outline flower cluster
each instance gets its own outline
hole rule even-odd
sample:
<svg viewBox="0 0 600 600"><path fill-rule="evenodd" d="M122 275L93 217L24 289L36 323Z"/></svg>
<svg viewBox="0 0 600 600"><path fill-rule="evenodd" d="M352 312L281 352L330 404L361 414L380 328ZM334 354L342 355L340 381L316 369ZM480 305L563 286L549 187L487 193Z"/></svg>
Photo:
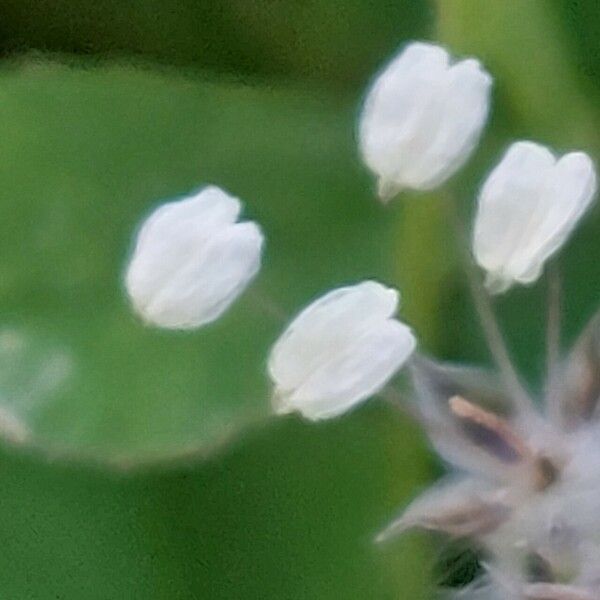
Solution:
<svg viewBox="0 0 600 600"><path fill-rule="evenodd" d="M407 402L452 473L418 498L378 537L381 541L415 526L457 538L471 538L485 554L484 574L458 593L460 598L510 600L592 600L600 598L600 419L600 319L593 320L566 361L561 359L559 349L550 347L549 376L543 401L535 403L521 384L494 318L489 295L504 293L515 284L532 284L541 277L546 263L559 251L591 204L597 188L593 163L584 152L571 152L559 157L539 143L520 141L511 144L479 190L469 258L484 271L484 280L467 264L474 297L499 372L439 364L418 353L415 333L396 317L400 293L376 281L365 281L331 291L315 300L295 317L275 344L268 359L268 372L274 386L273 406L276 413L298 412L312 421L338 416L383 390L405 365L413 383L414 395ZM387 202L405 189L430 190L439 187L464 165L477 146L489 114L492 78L475 58L453 61L446 50L430 43L410 43L376 78L367 94L359 124L359 147L366 166L376 175L379 197ZM189 198L161 205L141 226L125 277L126 289L135 311L149 324L168 328L193 329L216 319L235 301L259 271L263 242L262 230L253 222L237 222L241 203L217 187L207 187Z"/></svg>

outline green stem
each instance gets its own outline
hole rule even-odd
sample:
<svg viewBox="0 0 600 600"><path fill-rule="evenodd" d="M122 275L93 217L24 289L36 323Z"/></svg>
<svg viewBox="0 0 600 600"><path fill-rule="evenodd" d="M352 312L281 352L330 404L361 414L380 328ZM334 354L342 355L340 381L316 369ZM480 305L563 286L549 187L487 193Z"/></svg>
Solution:
<svg viewBox="0 0 600 600"><path fill-rule="evenodd" d="M462 258L462 263L475 308L490 352L498 368L505 385L511 396L515 405L520 411L531 413L534 409L532 399L522 384L519 376L514 366L503 334L500 328L489 294L483 285L469 249L469 239L459 214L457 203L453 197L449 201L453 209L453 217L459 248Z"/></svg>
<svg viewBox="0 0 600 600"><path fill-rule="evenodd" d="M555 380L557 368L560 362L561 352L561 323L562 301L562 281L560 267L557 262L553 262L548 266L547 277L547 316L546 337L547 359L547 378L548 386Z"/></svg>

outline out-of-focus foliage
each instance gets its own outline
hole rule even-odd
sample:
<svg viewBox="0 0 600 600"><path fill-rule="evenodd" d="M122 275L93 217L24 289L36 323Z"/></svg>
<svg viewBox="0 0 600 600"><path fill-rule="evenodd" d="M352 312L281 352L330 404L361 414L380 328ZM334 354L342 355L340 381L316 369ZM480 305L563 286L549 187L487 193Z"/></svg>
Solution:
<svg viewBox="0 0 600 600"><path fill-rule="evenodd" d="M0 531L9 543L0 558L8 574L0 584L0 595L12 598L279 598L395 598L400 587L414 598L426 598L428 581L421 573L423 545L409 540L380 552L371 538L396 510L399 501L427 482L430 462L415 429L377 402L335 423L309 427L292 418L259 427L269 410L269 391L264 371L266 352L286 318L312 297L333 286L372 276L395 283L395 233L403 208L384 211L373 201L371 181L357 160L353 125L364 81L342 96L323 90L345 83L328 75L312 88L271 83L268 60L262 73L236 62L233 67L211 57L189 63L213 69L209 75L195 67L179 74L164 63L188 64L159 49L160 69L124 60L131 46L110 54L118 57L115 65L63 54L72 49L66 37L55 47L26 35L16 46L57 49L69 67L52 64L38 54L6 60L0 75L2 181L2 250L0 294L4 311L0 339L3 435L16 443L28 436L40 450L26 458L5 452ZM120 278L136 223L157 202L209 182L216 182L246 201L246 215L262 223L268 238L264 270L254 286L221 321L196 333L176 334L147 329L133 317L122 292ZM126 467L183 454L193 455L185 466L173 464L122 477L70 460L84 455ZM356 51L370 70L403 40L388 23L388 37L371 33L373 42ZM319 79L324 75L285 65L278 79ZM54 30L57 20L37 19L45 5L31 8L26 24ZM117 19L124 32L137 29L143 17L135 11ZM225 450L222 443L248 424L255 430ZM358 83L368 68L348 62L347 70ZM92 19L95 10L69 5L79 18ZM314 42L314 57L329 55L321 43ZM272 17L281 19L290 8L282 4ZM252 86L240 83L250 74L260 75ZM13 6L5 5L4 34ZM243 54L253 61L259 54L248 47ZM235 30L229 31L231 48L238 43ZM337 57L350 46L340 39ZM21 35L19 26L10 28L8 37ZM236 69L222 81L214 74ZM155 22L156 36L166 31Z"/></svg>
<svg viewBox="0 0 600 600"><path fill-rule="evenodd" d="M404 559L394 563L394 569L386 572L381 554L372 544L372 535L395 508L393 500L424 484L423 461L418 438L405 434L402 443L396 438L401 422L375 407L340 421L318 428L288 421L247 437L219 459L204 465L181 466L167 471L124 476L1 454L0 533L2 537L0 597L13 599L136 600L253 599L378 598L393 600L400 588L411 598L427 598L425 574L420 571L420 547L403 543Z"/></svg>
<svg viewBox="0 0 600 600"><path fill-rule="evenodd" d="M306 79L317 85L356 87L371 75L372 67L386 57L405 39L426 34L434 13L427 0L410 0L395 2L372 0L349 0L339 3L322 0L122 0L4 0L0 9L0 47L6 54L32 48L44 51L74 52L92 57L138 56L181 67L201 67L234 74L238 77L254 76L271 79Z"/></svg>
<svg viewBox="0 0 600 600"><path fill-rule="evenodd" d="M35 443L54 449L126 464L194 453L202 455L246 424L268 417L270 406L265 370L266 354L288 315L313 296L331 287L367 276L392 281L395 266L390 248L395 224L371 199L370 184L355 162L352 136L353 104L297 90L265 90L118 68L83 71L39 64L5 70L0 79L2 97L0 155L0 201L4 216L0 228L3 331L0 342L5 358L0 365L1 406L24 427ZM268 238L264 268L254 287L216 324L188 333L172 333L145 327L134 318L124 296L120 279L137 222L158 202L208 183L217 183L246 202L246 214L262 224ZM26 372L15 379L15 362ZM51 373L47 363L58 363Z"/></svg>

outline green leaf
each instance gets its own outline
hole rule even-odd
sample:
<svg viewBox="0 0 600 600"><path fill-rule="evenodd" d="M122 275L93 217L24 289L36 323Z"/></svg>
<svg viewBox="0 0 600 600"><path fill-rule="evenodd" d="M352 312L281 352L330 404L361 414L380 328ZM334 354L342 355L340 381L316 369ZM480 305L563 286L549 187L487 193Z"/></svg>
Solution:
<svg viewBox="0 0 600 600"><path fill-rule="evenodd" d="M428 0L400 0L396 2L375 3L371 0L346 0L342 6L327 0L305 0L298 2L275 0L230 0L226 2L200 2L196 0L146 0L142 1L102 0L92 3L86 0L55 0L48 2L33 0L4 0L0 9L0 52L26 48L84 54L89 57L138 56L165 64L196 68L209 68L219 72L256 77L307 80L322 86L355 88L406 37L422 37L430 23L431 15Z"/></svg>
<svg viewBox="0 0 600 600"><path fill-rule="evenodd" d="M285 319L316 295L334 286L373 276L393 283L393 257L390 250L395 221L372 199L369 178L357 164L353 136L354 103L291 89L259 89L121 68L78 70L44 63L5 69L0 75L0 182L0 307L0 350L6 356L0 365L0 405L4 413L5 429L52 453L90 457L124 466L186 455L205 455L244 427L269 416L269 387L265 373L265 358ZM246 201L246 214L262 223L268 239L264 269L257 282L219 322L191 333L171 333L144 327L132 314L122 291L121 277L137 222L159 201L181 194L207 183L217 183Z"/></svg>
<svg viewBox="0 0 600 600"><path fill-rule="evenodd" d="M39 600L149 600L239 599L256 600L339 600L389 599L404 596L416 600L430 599L421 546L405 539L393 572L386 572L385 560L399 548L379 548L373 544L373 536L399 508L389 498L390 489L401 498L425 483L426 466L415 430L380 407L371 406L343 419L314 427L289 418L253 435L209 463L124 475L34 460L0 451L0 470L2 474L0 524L3 550L0 554L0 598Z"/></svg>
<svg viewBox="0 0 600 600"><path fill-rule="evenodd" d="M537 0L513 3L495 0L483 3L478 0L438 0L438 29L441 40L459 53L472 53L481 59L495 78L495 102L501 102L513 128L520 128L519 135L538 138L543 142L565 147L590 148L597 147L598 141L594 125L597 121L597 116L587 95L582 91L575 58L568 43L568 38L553 3Z"/></svg>

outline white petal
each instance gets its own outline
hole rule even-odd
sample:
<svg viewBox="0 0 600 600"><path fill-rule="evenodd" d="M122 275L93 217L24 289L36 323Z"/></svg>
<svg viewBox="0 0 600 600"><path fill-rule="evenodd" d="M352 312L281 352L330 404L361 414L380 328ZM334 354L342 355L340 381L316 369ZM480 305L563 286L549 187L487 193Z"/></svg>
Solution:
<svg viewBox="0 0 600 600"><path fill-rule="evenodd" d="M526 234L531 215L539 200L539 190L546 176L555 163L553 155L544 147L528 142L517 142L510 147L498 165L489 176L480 192L477 217L475 223L474 246L475 255L479 264L491 273L502 272L518 247L520 241Z"/></svg>
<svg viewBox="0 0 600 600"><path fill-rule="evenodd" d="M449 55L443 48L431 44L413 43L397 56L377 78L366 99L359 125L359 138L362 156L366 164L379 178L379 187L387 197L405 187L416 189L429 189L445 180L464 163L475 146L487 117L491 79L481 68L477 61L470 59L449 67Z"/></svg>
<svg viewBox="0 0 600 600"><path fill-rule="evenodd" d="M192 197L160 206L146 221L139 232L135 249L126 274L126 288L135 309L146 322L165 328L194 328L214 320L233 302L259 270L264 235L255 223L234 223L240 211L240 202L216 187L208 187Z"/></svg>
<svg viewBox="0 0 600 600"><path fill-rule="evenodd" d="M323 419L339 415L358 403L378 392L407 360L414 350L416 342L411 330L406 326L396 321L387 320L372 327L345 348L333 348L329 360L318 367L299 388L294 391L287 400L287 404L312 420Z"/></svg>
<svg viewBox="0 0 600 600"><path fill-rule="evenodd" d="M519 142L512 145L500 163L492 172L485 183L480 194L473 241L474 253L478 264L488 272L487 281L491 292L503 292L515 282L530 283L539 278L545 261L562 246L585 211L589 206L596 190L596 180L593 166L589 158L584 153L571 153L557 161L547 148L530 142Z"/></svg>
<svg viewBox="0 0 600 600"><path fill-rule="evenodd" d="M449 57L444 49L428 44L416 43L410 45L379 75L366 101L361 121L361 143L364 159L368 166L383 179L399 183L402 179L413 141L427 116L427 106L435 101L436 95L432 92L438 87L448 64Z"/></svg>
<svg viewBox="0 0 600 600"><path fill-rule="evenodd" d="M160 254L162 250L171 248L170 240L175 236L191 237L190 243L194 242L198 236L205 235L214 228L235 222L241 209L240 201L214 186L208 186L190 197L166 203L158 207L143 224L138 234L136 251Z"/></svg>
<svg viewBox="0 0 600 600"><path fill-rule="evenodd" d="M525 243L522 252L515 262L514 271L520 275L518 281L528 283L538 278L544 262L562 247L580 219L589 207L596 191L596 178L592 161L585 153L575 152L563 156L552 169L544 183L542 193L545 200L541 218L534 234Z"/></svg>
<svg viewBox="0 0 600 600"><path fill-rule="evenodd" d="M398 292L373 281L367 281L357 285L334 290L311 304L292 322L273 348L269 361L269 373L275 385L274 408L279 413L297 411L311 419L321 419L338 415L380 390L409 357L415 348L415 338L409 328L393 318L399 299Z"/></svg>
<svg viewBox="0 0 600 600"><path fill-rule="evenodd" d="M444 88L440 94L437 109L439 113L433 123L437 124L433 131L423 131L422 135L426 135L427 144L423 144L423 151L415 155L412 167L412 187L419 189L432 189L438 186L465 163L478 143L482 130L488 115L489 105L489 97L492 81L490 76L481 67L478 61L469 59L452 66L446 73Z"/></svg>
<svg viewBox="0 0 600 600"><path fill-rule="evenodd" d="M259 270L263 237L257 225L253 223L240 223L228 227L211 238L202 249L202 255L195 260L183 263L179 269L174 272L167 285L163 285L153 296L145 308L144 315L147 320L163 327L184 329L197 327L215 320L228 308Z"/></svg>
<svg viewBox="0 0 600 600"><path fill-rule="evenodd" d="M400 297L397 291L372 281L366 281L354 286L340 288L328 293L311 304L294 319L272 349L268 367L271 376L281 390L292 390L300 384L339 347L343 347L359 335L374 321L380 321L392 316L396 311Z"/></svg>

